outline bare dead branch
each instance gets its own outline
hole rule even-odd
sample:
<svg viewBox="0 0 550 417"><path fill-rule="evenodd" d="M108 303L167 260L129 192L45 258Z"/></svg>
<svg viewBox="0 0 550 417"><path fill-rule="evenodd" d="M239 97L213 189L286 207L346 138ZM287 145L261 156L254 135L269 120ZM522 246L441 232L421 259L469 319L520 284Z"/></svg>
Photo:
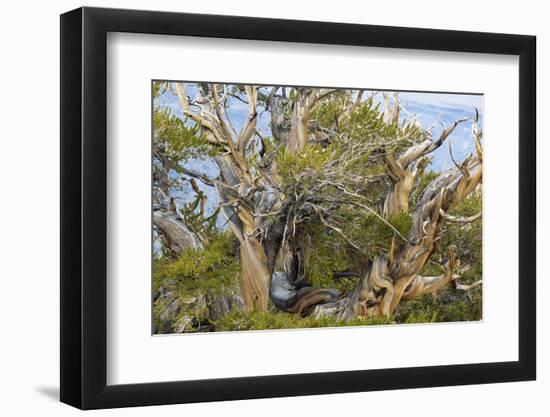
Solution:
<svg viewBox="0 0 550 417"><path fill-rule="evenodd" d="M215 186L215 180L211 179L205 175L201 174L197 172L184 167L180 167L180 169L182 173L191 177L199 180L205 184L206 185L211 186Z"/></svg>
<svg viewBox="0 0 550 417"><path fill-rule="evenodd" d="M475 116L474 121L472 127L472 135L474 139L477 155L479 160L483 162L483 150L481 144L482 131L480 130L478 125L479 117L479 113L477 107L475 110Z"/></svg>
<svg viewBox="0 0 550 417"><path fill-rule="evenodd" d="M257 104L257 89L258 88L246 85L245 89L248 100L248 116L246 121L239 135L238 140L238 147L244 157L248 143L254 134L256 130L257 118L257 112L256 108Z"/></svg>
<svg viewBox="0 0 550 417"><path fill-rule="evenodd" d="M175 83L176 87L176 91L179 99L181 109L184 114L189 117L196 121L200 126L205 128L210 132L212 136L206 134L206 140L213 144L217 145L226 143L223 136L211 120L193 111L192 110L187 97L185 89L185 84L181 83Z"/></svg>
<svg viewBox="0 0 550 417"><path fill-rule="evenodd" d="M451 134L455 130L458 125L468 120L470 120L467 118L456 120L451 127L444 129L437 140L433 141L429 138L418 144L411 147L400 156L398 160L401 166L405 169L413 161L425 156L439 148Z"/></svg>
<svg viewBox="0 0 550 417"><path fill-rule="evenodd" d="M453 281L453 285L455 289L463 291L470 291L470 290L479 286L482 285L482 280L478 280L470 284L462 284L455 281Z"/></svg>
<svg viewBox="0 0 550 417"><path fill-rule="evenodd" d="M466 217L453 216L448 214L440 208L440 213L442 217L446 219L447 221L455 223L471 223L481 218L482 216L482 212L480 212L472 216Z"/></svg>

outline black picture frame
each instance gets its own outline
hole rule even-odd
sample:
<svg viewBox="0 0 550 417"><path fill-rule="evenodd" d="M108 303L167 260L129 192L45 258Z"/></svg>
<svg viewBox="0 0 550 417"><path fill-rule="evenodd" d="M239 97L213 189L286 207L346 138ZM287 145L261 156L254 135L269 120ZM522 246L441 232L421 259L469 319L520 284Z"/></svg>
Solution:
<svg viewBox="0 0 550 417"><path fill-rule="evenodd" d="M532 380L536 378L536 118L536 38L531 36L287 20L84 7L61 15L61 362L61 401L82 409L89 409L321 394ZM514 55L519 56L519 133L519 361L506 362L264 376L107 386L107 284L107 180L106 41L108 32L120 32L311 43Z"/></svg>

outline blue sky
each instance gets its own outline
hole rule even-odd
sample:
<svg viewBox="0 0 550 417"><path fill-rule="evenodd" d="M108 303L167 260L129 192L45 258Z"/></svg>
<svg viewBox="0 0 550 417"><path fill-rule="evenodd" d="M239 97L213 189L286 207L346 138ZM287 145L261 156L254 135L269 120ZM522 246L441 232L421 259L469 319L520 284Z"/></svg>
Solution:
<svg viewBox="0 0 550 417"><path fill-rule="evenodd" d="M475 107L480 111L480 127L482 127L484 110L482 95L410 92L400 92L398 98L404 109L401 113L401 118L415 118L423 129L431 129L433 139L437 139L444 126L450 126L456 120L464 118L471 119L459 125L447 140L452 142L453 155L456 161L460 161L475 150L471 135L472 121L475 114ZM247 108L246 104L236 99L230 98L228 114L236 130L239 131L247 117ZM431 154L432 160L430 168L435 171L441 171L454 166L449 152L449 148L447 143ZM194 159L186 162L186 167L213 177L218 175L218 169L213 161L206 159ZM155 104L171 108L174 114L183 117L177 96L168 92L155 100ZM207 197L207 213L213 212L217 205L217 197L215 189L200 184ZM263 135L271 136L268 111L260 114L257 127ZM187 94L192 97L196 94L193 86L187 85ZM376 101L382 102L382 93L374 95ZM190 195L190 190L184 189L182 194L183 198ZM364 97L375 93L375 91L365 90Z"/></svg>
<svg viewBox="0 0 550 417"><path fill-rule="evenodd" d="M483 95L446 94L438 93L418 93L402 92L398 95L400 101L409 115L402 112L402 117L408 117L412 114L424 129L432 128L432 137L437 139L442 130L442 123L447 127L453 124L457 119L469 118L471 119L459 125L447 140L451 142L454 157L458 162L474 151L474 145L471 134L472 125L476 107L479 111L480 115L479 125L482 129L484 112ZM440 171L452 167L453 163L449 151L448 145L444 145L432 153L432 164L431 168L435 171Z"/></svg>

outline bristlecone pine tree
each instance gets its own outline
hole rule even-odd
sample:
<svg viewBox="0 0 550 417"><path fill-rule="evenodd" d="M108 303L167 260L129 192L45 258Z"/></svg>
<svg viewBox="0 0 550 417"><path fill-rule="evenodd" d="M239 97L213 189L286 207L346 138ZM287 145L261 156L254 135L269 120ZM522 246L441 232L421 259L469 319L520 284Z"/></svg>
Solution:
<svg viewBox="0 0 550 417"><path fill-rule="evenodd" d="M403 110L396 93L379 93L381 105L377 105L372 92L342 89L263 87L206 83L154 82L154 98L167 94L177 97L183 119L157 103L154 108L153 167L153 224L157 258L154 265L155 332L215 331L229 314L259 314L286 317L343 325L365 319L395 320L401 303L428 295L434 298L447 287L452 289L451 302L481 284L481 191L483 150L477 109L474 116L456 121L435 138L412 118L399 117ZM459 162L454 159L450 139L457 126L471 119L474 152ZM428 170L431 152L446 144L455 166L441 173ZM189 168L187 162L194 157L218 167L215 174ZM230 106L237 102L248 109L244 120L232 121ZM262 111L270 117L269 134L262 134L257 124ZM462 279L468 270L476 269L477 279ZM207 199L217 206L206 214Z"/></svg>

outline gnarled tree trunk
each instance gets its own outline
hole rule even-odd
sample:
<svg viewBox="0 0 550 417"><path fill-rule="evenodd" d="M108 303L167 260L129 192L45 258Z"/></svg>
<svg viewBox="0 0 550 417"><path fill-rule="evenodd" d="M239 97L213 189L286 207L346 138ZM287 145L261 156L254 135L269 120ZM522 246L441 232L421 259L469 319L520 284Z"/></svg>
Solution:
<svg viewBox="0 0 550 417"><path fill-rule="evenodd" d="M175 84L183 113L199 125L210 144L220 152L216 159L220 173L219 179L211 181L218 191L226 222L240 243L240 289L246 310L267 310L269 298L278 309L303 315L336 316L345 321L355 317L392 316L401 300L427 293L434 293L452 281L456 252L450 247L444 273L436 277L423 277L419 275L435 250L447 212L471 193L482 180L480 132L475 121L473 132L477 155L469 157L461 164L441 174L427 186L412 213L413 225L407 237L401 235L387 220L396 213L410 213L411 196L420 163L424 157L442 145L462 120L457 121L434 141L429 138L419 143L413 143L397 157L381 145L387 165L387 190L380 211L369 207L364 196L353 189L366 189L372 182L379 182L380 178L358 178L348 174L345 184L337 179L353 159L367 151L359 148L344 149L341 159L326 168L326 172L313 188L302 194L296 189L283 189L279 182L276 164L265 155L265 143L256 129L258 113L256 108L260 99L271 112L271 131L276 142L288 152L300 152L308 142L317 138L311 127L310 118L315 107L322 99L335 91L330 89L296 88L293 101L277 94L275 87L269 96L260 97L256 87L243 86L247 102L248 116L240 132L236 132L225 112L228 93L219 91L216 84L201 84L197 90L197 98L191 102L182 83ZM295 243L296 222L306 217L316 217L329 230L342 236L353 249L361 250L330 218L330 210L320 204L335 205L336 201L322 191L329 187L338 190L343 203L370 212L396 232L388 254L375 257L351 294L340 294L335 290L310 287L302 275L301 254ZM399 119L399 103L391 105L389 97L385 96L384 122L389 126L397 126ZM256 134L264 148L258 156L251 151L251 141ZM330 142L332 132L323 131L323 137ZM358 104L354 103L347 110L351 113Z"/></svg>

